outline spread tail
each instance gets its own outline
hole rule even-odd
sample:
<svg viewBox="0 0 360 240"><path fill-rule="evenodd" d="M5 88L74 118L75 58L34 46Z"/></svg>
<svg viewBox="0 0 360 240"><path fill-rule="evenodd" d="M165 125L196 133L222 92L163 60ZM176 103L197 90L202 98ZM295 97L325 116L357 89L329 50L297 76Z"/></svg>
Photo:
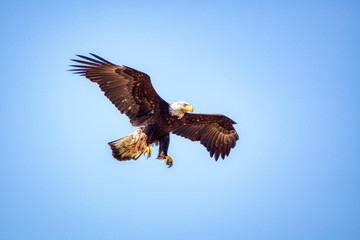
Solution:
<svg viewBox="0 0 360 240"><path fill-rule="evenodd" d="M131 159L136 160L139 158L144 151L146 147L146 142L147 136L141 129L137 129L134 133L130 134L129 135L118 140L113 141L108 143L110 146L112 150L112 154L114 158L120 161L131 160Z"/></svg>

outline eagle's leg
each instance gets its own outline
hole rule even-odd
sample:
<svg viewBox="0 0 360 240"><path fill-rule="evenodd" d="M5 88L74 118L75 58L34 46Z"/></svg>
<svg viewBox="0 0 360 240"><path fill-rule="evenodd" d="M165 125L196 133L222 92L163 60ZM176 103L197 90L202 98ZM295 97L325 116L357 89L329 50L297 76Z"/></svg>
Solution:
<svg viewBox="0 0 360 240"><path fill-rule="evenodd" d="M147 126L143 131L147 136L146 142L146 146L147 146L143 153L146 154L147 154L147 158L149 158L151 156L150 141L151 138L153 133L153 126L151 125Z"/></svg>
<svg viewBox="0 0 360 240"><path fill-rule="evenodd" d="M166 166L167 164L169 168L173 166L173 162L172 158L167 155L167 151L169 146L170 141L169 134L165 135L167 136L162 137L159 141L160 144L159 151L158 159L166 159Z"/></svg>

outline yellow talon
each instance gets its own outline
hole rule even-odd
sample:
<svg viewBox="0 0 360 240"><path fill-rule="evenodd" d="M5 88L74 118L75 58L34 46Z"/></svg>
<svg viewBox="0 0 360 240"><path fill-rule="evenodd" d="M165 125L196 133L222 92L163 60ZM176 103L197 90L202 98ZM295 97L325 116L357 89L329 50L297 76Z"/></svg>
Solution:
<svg viewBox="0 0 360 240"><path fill-rule="evenodd" d="M147 154L147 158L149 158L151 155L151 150L149 146L147 146L144 152L144 154Z"/></svg>
<svg viewBox="0 0 360 240"><path fill-rule="evenodd" d="M167 156L166 157L166 165L168 165L168 169L169 168L173 166L173 161L171 157Z"/></svg>

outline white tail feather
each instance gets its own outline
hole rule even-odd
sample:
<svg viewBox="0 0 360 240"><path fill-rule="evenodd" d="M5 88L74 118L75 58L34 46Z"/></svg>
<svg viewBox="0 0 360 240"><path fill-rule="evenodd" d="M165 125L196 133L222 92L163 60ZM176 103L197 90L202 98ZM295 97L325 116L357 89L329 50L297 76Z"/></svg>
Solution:
<svg viewBox="0 0 360 240"><path fill-rule="evenodd" d="M130 134L127 136L115 141L108 143L110 146L113 152L113 157L120 161L128 160L132 159L135 160L139 158L145 149L146 147L146 141L147 137L139 127L134 133Z"/></svg>

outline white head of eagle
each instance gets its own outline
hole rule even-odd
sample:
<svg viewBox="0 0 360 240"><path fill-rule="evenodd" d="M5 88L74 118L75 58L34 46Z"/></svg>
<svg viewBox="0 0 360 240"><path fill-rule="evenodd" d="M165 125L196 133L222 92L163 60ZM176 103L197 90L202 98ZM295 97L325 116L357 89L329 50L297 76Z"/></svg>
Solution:
<svg viewBox="0 0 360 240"><path fill-rule="evenodd" d="M185 113L189 111L189 112L193 112L193 107L188 103L183 101L180 101L170 104L169 111L170 109L170 114L173 116L177 116L179 119L183 117Z"/></svg>

